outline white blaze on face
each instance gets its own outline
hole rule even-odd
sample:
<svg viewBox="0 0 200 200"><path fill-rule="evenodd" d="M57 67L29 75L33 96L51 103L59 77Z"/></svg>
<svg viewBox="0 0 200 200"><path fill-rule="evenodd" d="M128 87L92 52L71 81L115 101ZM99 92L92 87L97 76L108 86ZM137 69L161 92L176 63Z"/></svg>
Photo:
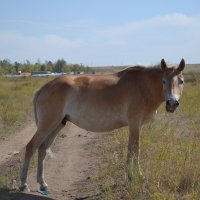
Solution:
<svg viewBox="0 0 200 200"><path fill-rule="evenodd" d="M163 86L166 93L166 101L170 100L171 101L179 101L181 93L182 88L181 88L180 88L178 76L174 76L171 81L171 83L167 82L169 81L165 79L163 79ZM182 85L180 86L182 87Z"/></svg>
<svg viewBox="0 0 200 200"><path fill-rule="evenodd" d="M166 99L167 100L175 101L179 101L180 97L180 95L174 94L167 94Z"/></svg>
<svg viewBox="0 0 200 200"><path fill-rule="evenodd" d="M178 77L176 76L175 75L172 79L172 86L171 90L172 98L173 99L177 101L180 99L180 93L177 92L179 92L178 87L179 87L178 83L179 85L178 81Z"/></svg>

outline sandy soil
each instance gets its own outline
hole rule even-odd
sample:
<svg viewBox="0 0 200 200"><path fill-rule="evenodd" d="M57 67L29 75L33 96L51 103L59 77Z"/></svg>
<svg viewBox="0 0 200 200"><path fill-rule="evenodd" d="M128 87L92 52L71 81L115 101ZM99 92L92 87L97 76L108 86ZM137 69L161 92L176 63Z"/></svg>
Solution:
<svg viewBox="0 0 200 200"><path fill-rule="evenodd" d="M38 193L39 184L36 181L36 169L30 170L28 176L28 183L31 190L30 194L11 192L9 192L1 197L1 193L0 192L0 200L6 199L21 200L25 199L36 200L43 200L47 199L60 200L82 200L91 198L94 199L100 199L93 186L92 185L92 174L100 159L100 155L98 155L98 150L101 146L101 142L107 137L108 133L98 133L88 132L70 123L61 131L52 147L52 153L49 153L45 161L45 179L50 189L50 193L47 197ZM3 163L9 163L9 160L18 155L20 155L24 148L33 135L36 129L34 123L32 123L23 130L7 139L0 142L0 170L6 170L7 165Z"/></svg>

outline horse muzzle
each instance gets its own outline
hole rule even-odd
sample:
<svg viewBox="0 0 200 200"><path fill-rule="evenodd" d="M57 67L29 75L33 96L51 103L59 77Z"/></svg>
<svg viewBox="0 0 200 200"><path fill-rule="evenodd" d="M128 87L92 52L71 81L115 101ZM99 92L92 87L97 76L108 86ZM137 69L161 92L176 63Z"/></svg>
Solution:
<svg viewBox="0 0 200 200"><path fill-rule="evenodd" d="M179 105L179 102L177 100L169 99L171 100L167 100L166 103L166 111L172 113L176 110Z"/></svg>

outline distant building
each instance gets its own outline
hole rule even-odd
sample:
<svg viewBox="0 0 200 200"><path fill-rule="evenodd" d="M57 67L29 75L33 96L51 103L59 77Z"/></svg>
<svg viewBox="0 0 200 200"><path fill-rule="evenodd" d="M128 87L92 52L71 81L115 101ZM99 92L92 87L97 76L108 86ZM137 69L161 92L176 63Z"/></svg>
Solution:
<svg viewBox="0 0 200 200"><path fill-rule="evenodd" d="M42 75L50 75L52 73L49 71L34 71L36 72L31 72L32 77L33 76Z"/></svg>
<svg viewBox="0 0 200 200"><path fill-rule="evenodd" d="M52 73L49 71L40 71L30 72L32 73L28 72L23 72L19 71L19 72L12 74L8 74L4 76L7 77L12 77L10 78L15 77L23 77L27 76L38 77L43 77L56 76L54 77L58 76L61 76L67 74L65 73Z"/></svg>
<svg viewBox="0 0 200 200"><path fill-rule="evenodd" d="M19 72L5 75L5 77L26 77L31 76L31 73L29 72L25 72L17 71Z"/></svg>
<svg viewBox="0 0 200 200"><path fill-rule="evenodd" d="M75 75L84 74L84 73L85 72L81 71L74 70L74 72L73 70L71 74Z"/></svg>

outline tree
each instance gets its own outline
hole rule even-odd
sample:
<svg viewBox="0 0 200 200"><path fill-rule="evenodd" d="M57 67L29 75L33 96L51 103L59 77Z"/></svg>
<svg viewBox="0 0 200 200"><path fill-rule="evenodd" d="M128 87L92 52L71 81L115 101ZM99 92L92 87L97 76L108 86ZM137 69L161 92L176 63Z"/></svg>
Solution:
<svg viewBox="0 0 200 200"><path fill-rule="evenodd" d="M54 68L54 66L52 62L50 61L45 61L46 71L55 71Z"/></svg>
<svg viewBox="0 0 200 200"><path fill-rule="evenodd" d="M43 63L40 67L40 71L45 71L46 69L46 67Z"/></svg>
<svg viewBox="0 0 200 200"><path fill-rule="evenodd" d="M2 72L5 73L12 73L12 66L11 62L7 59L3 59L5 60L0 61L0 65L2 69Z"/></svg>
<svg viewBox="0 0 200 200"><path fill-rule="evenodd" d="M63 72L66 65L66 61L63 59L58 59L56 63L55 64L55 71L59 73Z"/></svg>
<svg viewBox="0 0 200 200"><path fill-rule="evenodd" d="M16 62L14 64L15 72L21 71L19 70L20 66L20 63Z"/></svg>

